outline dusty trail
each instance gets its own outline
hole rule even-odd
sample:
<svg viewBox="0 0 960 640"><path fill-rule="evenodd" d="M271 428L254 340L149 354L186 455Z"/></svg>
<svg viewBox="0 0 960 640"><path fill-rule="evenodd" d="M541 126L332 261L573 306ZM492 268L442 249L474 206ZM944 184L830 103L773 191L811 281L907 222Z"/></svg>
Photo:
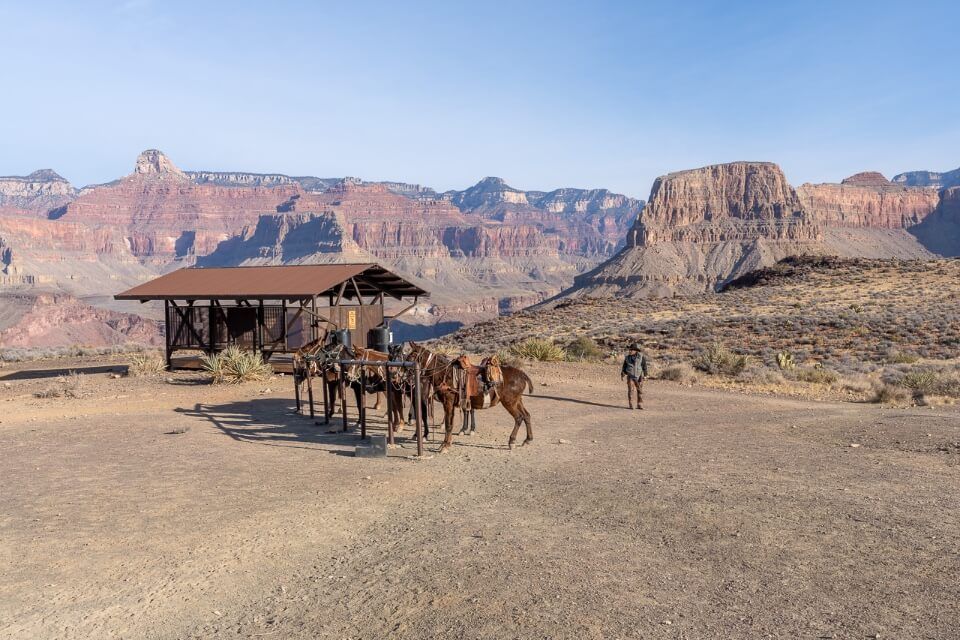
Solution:
<svg viewBox="0 0 960 640"><path fill-rule="evenodd" d="M62 419L89 401L35 403L22 418L8 410L0 427L4 492L0 496L0 638L146 637L409 638L583 638L928 637L957 638L960 564L960 446L960 414L954 409L885 410L871 405L822 404L688 388L666 383L649 384L648 410L635 413L613 406L623 399L614 371L557 365L532 370L538 388L527 404L535 418L535 444L508 454L504 446L512 422L503 410L480 412L480 436L457 439L451 454L421 461L356 459L344 454L354 440L331 435L288 413L291 393L162 385L142 383L124 389L115 411L101 401L95 420ZM152 398L139 421L125 408L137 398Z"/></svg>

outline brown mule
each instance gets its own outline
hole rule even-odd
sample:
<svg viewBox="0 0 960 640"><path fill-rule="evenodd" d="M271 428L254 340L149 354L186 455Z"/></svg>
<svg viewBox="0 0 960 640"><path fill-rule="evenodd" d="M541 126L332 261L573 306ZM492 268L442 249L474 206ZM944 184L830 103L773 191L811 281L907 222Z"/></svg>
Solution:
<svg viewBox="0 0 960 640"><path fill-rule="evenodd" d="M500 404L516 420L508 442L508 447L512 450L522 422L526 428L526 437L521 446L533 441L531 415L523 405L523 395L526 390L533 391L533 383L527 374L518 368L510 366L499 366L502 380L496 384L496 394L487 394L480 390L469 392L468 402L461 402L462 384L462 368L457 362L438 354L434 353L415 343L410 341L411 351L408 357L413 361L419 363L422 377L429 382L437 400L443 405L445 434L439 453L445 453L452 444L453 428L453 418L457 408L483 409Z"/></svg>
<svg viewBox="0 0 960 640"><path fill-rule="evenodd" d="M383 366L367 365L365 374L367 382L366 392L376 392L376 400L373 410L379 410L381 394L390 394L390 400L388 404L390 411L387 416L388 426L394 433L400 432L406 426L403 415L403 395L402 388L397 385L395 380L388 379L387 368ZM355 347L352 350L352 358L356 360L362 360L380 362L389 362L390 358L389 354L367 348Z"/></svg>

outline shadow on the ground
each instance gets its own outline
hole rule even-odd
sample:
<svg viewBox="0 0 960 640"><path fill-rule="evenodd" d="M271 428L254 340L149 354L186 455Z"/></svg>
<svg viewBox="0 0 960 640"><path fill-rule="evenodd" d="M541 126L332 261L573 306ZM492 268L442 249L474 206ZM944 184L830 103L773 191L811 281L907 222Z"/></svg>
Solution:
<svg viewBox="0 0 960 640"><path fill-rule="evenodd" d="M89 375L98 374L106 374L115 373L126 374L128 369L126 365L111 364L113 365L80 366L45 369L27 369L10 372L4 375L0 375L0 381L33 380L59 377L68 375L72 372Z"/></svg>
<svg viewBox="0 0 960 640"><path fill-rule="evenodd" d="M568 402L593 406L617 409L627 409L626 405L617 405L600 403L573 398L533 394L529 394L529 397L557 401Z"/></svg>
<svg viewBox="0 0 960 640"><path fill-rule="evenodd" d="M223 433L236 441L271 446L317 449L317 445L330 453L340 455L353 455L352 448L363 442L360 436L360 428L356 425L356 413L348 411L350 430L342 432L342 421L339 416L334 416L328 424L323 424L323 412L318 412L316 420L304 415L295 413L293 404L290 400L278 398L264 398L255 400L237 401L221 404L210 404L196 403L192 409L180 408L174 410L184 415L204 419ZM367 419L367 435L386 433L386 418L368 408ZM396 437L397 443L404 448L415 443L411 430ZM340 447L329 450L325 447Z"/></svg>

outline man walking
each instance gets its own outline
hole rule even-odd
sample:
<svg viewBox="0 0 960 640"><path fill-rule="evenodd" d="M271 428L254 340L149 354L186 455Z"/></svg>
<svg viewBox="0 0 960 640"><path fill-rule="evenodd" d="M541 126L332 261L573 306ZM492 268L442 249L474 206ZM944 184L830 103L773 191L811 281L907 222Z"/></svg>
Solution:
<svg viewBox="0 0 960 640"><path fill-rule="evenodd" d="M640 344L634 343L629 346L628 353L624 359L621 372L621 379L627 378L627 385L628 405L630 409L634 409L633 396L633 391L636 390L636 409L643 409L642 400L643 379L648 375L648 361L646 356L641 351Z"/></svg>

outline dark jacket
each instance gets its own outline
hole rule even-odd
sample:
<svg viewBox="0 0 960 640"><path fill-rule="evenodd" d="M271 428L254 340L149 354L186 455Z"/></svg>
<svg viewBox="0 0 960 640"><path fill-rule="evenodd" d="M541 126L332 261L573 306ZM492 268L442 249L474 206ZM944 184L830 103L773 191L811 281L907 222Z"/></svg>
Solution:
<svg viewBox="0 0 960 640"><path fill-rule="evenodd" d="M642 352L637 354L629 354L624 358L621 374L635 379L639 379L648 376L648 359Z"/></svg>

